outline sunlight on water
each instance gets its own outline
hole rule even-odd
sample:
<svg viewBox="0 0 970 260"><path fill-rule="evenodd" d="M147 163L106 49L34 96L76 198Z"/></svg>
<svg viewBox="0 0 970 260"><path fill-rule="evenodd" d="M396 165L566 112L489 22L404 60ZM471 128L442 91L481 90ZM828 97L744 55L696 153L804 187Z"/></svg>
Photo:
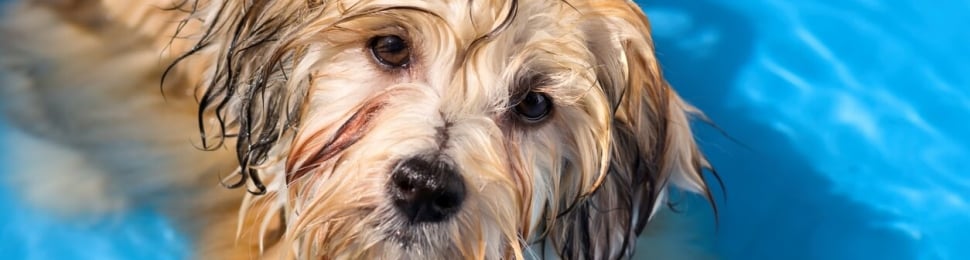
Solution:
<svg viewBox="0 0 970 260"><path fill-rule="evenodd" d="M653 19L660 55L672 83L708 113L730 133L757 150L752 156L742 157L743 149L728 150L729 155L711 155L735 199L725 207L725 230L722 241L727 259L819 259L852 259L854 255L887 259L962 259L970 257L970 251L961 245L970 229L970 163L970 124L963 121L970 117L968 102L970 74L955 72L970 69L970 34L957 32L970 21L964 14L970 10L966 3L899 1L642 1ZM693 38L720 28L721 42L707 43L704 51L749 53L734 61L695 59L681 62L673 59L691 58ZM822 240L802 239L797 232L758 237L762 232L741 232L763 229L765 222L778 229L812 230L812 234L827 234ZM743 188L749 185L807 186L807 194L757 193ZM759 169L756 162L737 162L739 158L753 160L804 161L808 169L775 168ZM821 214L811 218L781 213L764 213L759 207L773 204ZM704 77L706 66L738 71L734 74L708 80L697 80L687 77ZM759 140L766 131L780 134L789 147ZM769 176L793 170L799 172L798 178L786 177L776 181ZM725 88L722 99L704 96L716 87ZM798 183L808 175L825 185ZM773 241L778 235L794 241L789 243Z"/></svg>

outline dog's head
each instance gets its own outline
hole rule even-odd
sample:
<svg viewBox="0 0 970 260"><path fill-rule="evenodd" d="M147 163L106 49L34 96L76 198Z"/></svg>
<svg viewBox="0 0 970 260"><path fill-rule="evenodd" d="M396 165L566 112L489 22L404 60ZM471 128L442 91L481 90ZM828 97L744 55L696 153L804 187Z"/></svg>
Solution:
<svg viewBox="0 0 970 260"><path fill-rule="evenodd" d="M631 255L635 239L662 201L669 183L694 192L708 192L700 174L707 164L693 140L687 117L696 111L680 99L663 79L653 51L648 22L634 2L621 0L435 1L283 1L255 0L184 4L206 23L193 54L206 53L212 57L210 80L201 87L200 121L217 122L218 128L203 127L204 135L233 141L241 164L237 186L246 186L266 202L246 214L285 214L285 232L279 243L287 253L307 257L342 258L400 257L426 259L483 258L522 258L528 254L557 255L568 258L612 258ZM534 243L543 243L542 253L526 249ZM222 144L208 139L210 147Z"/></svg>

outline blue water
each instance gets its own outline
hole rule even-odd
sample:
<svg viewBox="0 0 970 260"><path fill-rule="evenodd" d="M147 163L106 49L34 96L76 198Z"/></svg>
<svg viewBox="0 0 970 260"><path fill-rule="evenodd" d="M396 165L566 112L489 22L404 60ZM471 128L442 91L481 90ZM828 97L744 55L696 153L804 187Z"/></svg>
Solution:
<svg viewBox="0 0 970 260"><path fill-rule="evenodd" d="M724 179L728 198L722 209L719 237L722 256L728 259L970 259L970 122L970 34L964 27L970 24L970 1L863 1L859 0L799 1L749 1L659 0L643 1L654 22L658 51L670 81L688 99L707 112L724 130L749 148L733 143L709 128L701 128L700 140Z"/></svg>
<svg viewBox="0 0 970 260"><path fill-rule="evenodd" d="M108 216L104 219L79 219L70 221L27 207L5 188L0 190L0 252L2 259L23 259L46 260L74 259L81 260L126 259L153 259L157 260L178 259L186 259L188 250L185 239L175 232L165 218L161 218L150 209L140 209ZM11 132L7 126L0 122L0 165L9 165L1 162L10 154L19 152L4 143L7 137L3 134ZM0 175L9 169L0 168Z"/></svg>
<svg viewBox="0 0 970 260"><path fill-rule="evenodd" d="M731 141L710 127L698 124L698 137L727 186L727 198L719 198L718 253L725 259L970 259L970 173L970 71L970 1L941 0L931 1L826 0L806 1L776 0L741 1L685 0L639 0L652 18L657 48L669 81L690 101L701 108L737 142ZM184 241L150 210L142 210L97 223L65 222L25 208L0 189L0 254L12 259L174 259L186 257Z"/></svg>

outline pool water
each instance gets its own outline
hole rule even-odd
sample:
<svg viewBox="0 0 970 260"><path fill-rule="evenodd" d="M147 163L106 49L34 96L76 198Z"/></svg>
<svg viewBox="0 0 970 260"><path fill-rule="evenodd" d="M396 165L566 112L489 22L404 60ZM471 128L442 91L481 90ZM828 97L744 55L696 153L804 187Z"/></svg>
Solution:
<svg viewBox="0 0 970 260"><path fill-rule="evenodd" d="M970 205L970 72L970 33L963 28L970 23L969 1L888 1L854 0L802 1L774 0L746 1L658 0L642 2L654 23L657 48L670 82L689 100L701 108L742 146L703 126L698 136L726 183L728 200L721 205L720 252L725 259L970 259Z"/></svg>
<svg viewBox="0 0 970 260"><path fill-rule="evenodd" d="M970 25L970 1L940 0L837 0L797 1L783 0L733 1L723 0L638 0L652 19L658 52L668 79L685 98L705 111L730 138L705 125L698 124L698 138L725 182L727 198L719 196L720 223L717 233L717 253L723 259L970 259L970 174L970 41L966 25ZM8 259L182 259L187 257L185 240L170 229L170 224L149 209L140 209L100 221L65 221L25 207L5 190L0 190L0 252ZM0 159L17 150L0 143Z"/></svg>

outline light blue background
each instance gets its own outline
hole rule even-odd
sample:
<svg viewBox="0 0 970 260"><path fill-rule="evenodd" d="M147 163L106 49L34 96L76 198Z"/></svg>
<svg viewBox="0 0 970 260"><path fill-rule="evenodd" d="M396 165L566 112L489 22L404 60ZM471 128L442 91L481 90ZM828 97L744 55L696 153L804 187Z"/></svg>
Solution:
<svg viewBox="0 0 970 260"><path fill-rule="evenodd" d="M704 126L699 137L725 181L729 199L722 207L720 246L726 259L970 259L970 206L970 122L970 30L970 1L890 1L836 0L802 1L780 0L738 1L672 0L667 1L642 1L654 22L657 47L669 80L685 97L707 112L724 130L751 149L738 146Z"/></svg>
<svg viewBox="0 0 970 260"><path fill-rule="evenodd" d="M970 103L970 1L938 0L827 0L805 1L777 0L657 0L641 2L653 21L656 45L668 79L686 98L701 108L738 142L732 142L709 127L698 125L698 138L720 172L727 187L727 200L720 199L719 254L725 259L970 259ZM9 259L179 259L186 256L184 240L172 231L164 220L146 209L95 223L61 221L25 208L6 191L0 190L0 254ZM2 144L0 156L17 150Z"/></svg>

